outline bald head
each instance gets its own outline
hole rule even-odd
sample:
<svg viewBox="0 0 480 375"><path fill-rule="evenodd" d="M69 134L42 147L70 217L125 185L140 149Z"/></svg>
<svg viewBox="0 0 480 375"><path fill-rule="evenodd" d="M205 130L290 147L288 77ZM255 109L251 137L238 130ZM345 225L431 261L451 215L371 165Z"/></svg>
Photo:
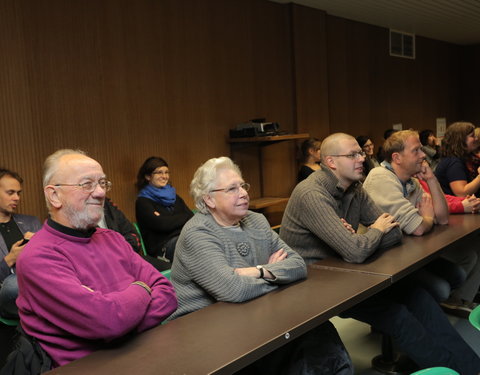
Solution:
<svg viewBox="0 0 480 375"><path fill-rule="evenodd" d="M325 158L331 155L336 155L344 153L345 143L351 143L351 141L356 141L354 137L348 134L344 133L334 133L323 140L320 151L323 163L325 163Z"/></svg>
<svg viewBox="0 0 480 375"><path fill-rule="evenodd" d="M87 157L86 153L82 150L64 149L60 149L46 158L44 165L43 178L43 185L44 187L51 183L52 183L52 179L56 173L61 160L65 157L69 157L78 156L83 156Z"/></svg>

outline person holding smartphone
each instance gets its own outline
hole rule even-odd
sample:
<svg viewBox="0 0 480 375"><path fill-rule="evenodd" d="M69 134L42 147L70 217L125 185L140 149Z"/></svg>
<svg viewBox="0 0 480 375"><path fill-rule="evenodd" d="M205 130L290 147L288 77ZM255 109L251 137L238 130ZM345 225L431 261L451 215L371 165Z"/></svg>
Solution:
<svg viewBox="0 0 480 375"><path fill-rule="evenodd" d="M15 214L15 212L19 204L23 180L18 173L5 169L0 169L0 252L1 256L0 265L0 316L6 318L18 318L18 311L15 302L18 295L18 286L15 271L16 262L18 257L23 250L26 243L33 235L37 231L41 228L41 224L37 217L28 215Z"/></svg>

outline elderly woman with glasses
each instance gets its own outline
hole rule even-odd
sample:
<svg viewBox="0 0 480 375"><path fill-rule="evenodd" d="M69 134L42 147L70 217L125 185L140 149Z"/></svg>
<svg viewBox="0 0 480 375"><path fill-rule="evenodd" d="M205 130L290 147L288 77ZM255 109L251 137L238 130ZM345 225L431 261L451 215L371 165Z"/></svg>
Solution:
<svg viewBox="0 0 480 375"><path fill-rule="evenodd" d="M176 243L180 232L185 223L194 215L180 196L176 194L176 189L170 184L170 174L169 167L166 161L160 157L153 156L146 159L139 170L137 177L137 188L139 192L136 202L136 218L149 255L172 261Z"/></svg>
<svg viewBox="0 0 480 375"><path fill-rule="evenodd" d="M307 273L303 259L278 237L263 215L249 211L249 199L248 192L250 185L245 182L238 167L227 156L208 160L197 170L191 183L190 190L199 211L183 228L177 243L171 276L179 301L179 307L172 319L200 309L217 301L242 302L255 298L274 290L281 284L287 284L306 277ZM301 337L297 340L265 357L248 368L246 373L258 373L262 368L271 373L315 373L315 369L322 369L322 374L349 374L353 373L349 357L333 325L328 322ZM302 367L298 364L303 361Z"/></svg>

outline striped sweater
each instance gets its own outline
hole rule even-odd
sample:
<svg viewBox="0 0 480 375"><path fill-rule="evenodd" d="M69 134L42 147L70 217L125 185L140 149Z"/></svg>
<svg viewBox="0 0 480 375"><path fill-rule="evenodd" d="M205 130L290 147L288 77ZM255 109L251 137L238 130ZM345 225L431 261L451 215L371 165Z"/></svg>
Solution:
<svg viewBox="0 0 480 375"><path fill-rule="evenodd" d="M171 279L176 291L179 305L177 310L169 319L174 319L178 317L205 307L217 301L236 302L243 302L265 294L277 288L277 284L286 284L306 277L307 273L305 263L302 258L283 242L271 228L263 215L249 211L240 223L241 230L237 231L219 226L210 214L197 213L183 228L177 243L171 274ZM271 281L238 275L233 272L235 268L251 267L258 265L262 265L275 276L275 280ZM282 248L289 254L283 261L272 264L267 264L271 254Z"/></svg>
<svg viewBox="0 0 480 375"><path fill-rule="evenodd" d="M379 248L390 246L400 241L402 235L398 226L385 235L379 229L369 229L364 233L351 233L345 228L340 219L344 218L357 231L360 223L366 227L374 223L382 213L363 188L360 182L354 183L345 191L341 186L337 178L329 168L322 165L322 167L296 186L286 207L281 226L280 237L304 258L307 264L323 259L329 256L340 255L345 261L353 263L362 263Z"/></svg>

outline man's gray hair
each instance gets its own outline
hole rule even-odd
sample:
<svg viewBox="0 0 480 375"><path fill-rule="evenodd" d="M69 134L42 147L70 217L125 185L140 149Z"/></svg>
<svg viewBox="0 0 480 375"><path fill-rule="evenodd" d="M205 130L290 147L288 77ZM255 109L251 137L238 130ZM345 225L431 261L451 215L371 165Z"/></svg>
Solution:
<svg viewBox="0 0 480 375"><path fill-rule="evenodd" d="M71 149L60 149L55 152L46 158L44 163L43 178L43 187L44 187L50 184L53 176L54 176L58 169L59 160L66 155L82 155L87 156L86 152L78 149L77 150Z"/></svg>
<svg viewBox="0 0 480 375"><path fill-rule="evenodd" d="M214 189L219 187L215 186L219 172L223 170L233 170L241 176L241 172L239 168L230 158L224 156L222 157L210 159L200 166L195 173L192 181L190 185L190 193L194 200L196 207L200 212L207 213L208 210L203 198L210 193Z"/></svg>

